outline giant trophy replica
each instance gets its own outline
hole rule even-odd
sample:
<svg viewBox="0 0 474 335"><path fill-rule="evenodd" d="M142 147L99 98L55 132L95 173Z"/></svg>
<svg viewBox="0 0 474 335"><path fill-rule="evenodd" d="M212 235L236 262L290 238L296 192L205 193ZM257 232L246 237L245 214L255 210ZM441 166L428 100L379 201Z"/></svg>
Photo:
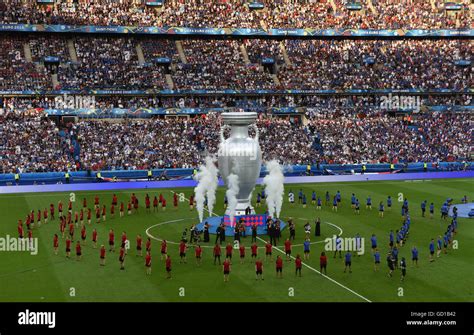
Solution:
<svg viewBox="0 0 474 335"><path fill-rule="evenodd" d="M260 174L262 159L262 153L258 141L258 129L255 122L257 118L257 113L253 112L230 112L222 114L224 126L221 129L221 141L218 153L218 164L220 175L227 186L229 186L228 181L229 175L234 174L238 176L238 181L239 191L237 197L238 204L233 215L244 215L247 208L251 209L253 215L255 212L251 204L251 195L255 187L256 181ZM249 137L249 125L254 127L256 134L255 138ZM224 137L224 130L230 128L230 136L226 140ZM228 208L225 215L231 215Z"/></svg>

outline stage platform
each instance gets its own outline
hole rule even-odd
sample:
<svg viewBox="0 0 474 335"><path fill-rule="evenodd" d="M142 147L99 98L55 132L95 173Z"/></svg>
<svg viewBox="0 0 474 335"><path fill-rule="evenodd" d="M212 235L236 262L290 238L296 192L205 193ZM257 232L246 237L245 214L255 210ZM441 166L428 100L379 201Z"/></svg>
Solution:
<svg viewBox="0 0 474 335"><path fill-rule="evenodd" d="M245 230L246 236L252 236L251 227L254 223L257 224L257 235L267 235L266 226L266 222L268 215L263 215L257 214L255 215L250 215L236 216L232 225L228 216L218 216L210 217L206 219L202 222L197 225L197 229L200 231L204 231L204 225L206 222L210 225L209 230L210 234L216 234L216 229L223 221L226 226L225 236L234 236L234 231L235 223L242 218L245 220ZM282 232L287 225L286 222L280 220L280 228Z"/></svg>

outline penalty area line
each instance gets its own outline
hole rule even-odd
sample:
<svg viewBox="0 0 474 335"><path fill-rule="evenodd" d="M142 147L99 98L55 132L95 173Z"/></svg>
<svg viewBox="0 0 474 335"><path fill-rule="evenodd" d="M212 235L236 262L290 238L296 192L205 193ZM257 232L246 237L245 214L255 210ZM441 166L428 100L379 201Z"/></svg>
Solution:
<svg viewBox="0 0 474 335"><path fill-rule="evenodd" d="M319 274L325 278L343 288L369 303L373 302L371 301L365 297L351 289L335 280L332 278L322 273L304 262L302 262L302 265ZM285 252L277 247L272 247L275 249L280 252L280 253L285 254ZM265 243L267 242L265 241L258 236L256 238ZM295 256L291 256L291 259L295 260Z"/></svg>

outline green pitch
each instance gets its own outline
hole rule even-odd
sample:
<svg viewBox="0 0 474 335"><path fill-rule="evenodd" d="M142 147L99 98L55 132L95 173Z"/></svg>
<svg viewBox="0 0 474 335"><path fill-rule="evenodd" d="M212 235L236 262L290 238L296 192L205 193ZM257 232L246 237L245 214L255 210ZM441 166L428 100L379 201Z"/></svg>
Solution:
<svg viewBox="0 0 474 335"><path fill-rule="evenodd" d="M319 216L322 221L322 237L311 236L311 255L301 278L295 277L294 262L284 262L283 279L276 279L274 260L279 251L273 250L273 261L264 261L264 281L256 281L254 267L248 250L244 265L240 263L235 251L229 282L224 284L221 267L213 265L211 248L204 248L202 265L198 267L195 262L193 248L189 248L187 264L179 264L178 245L169 244L169 252L173 261L172 279L166 279L164 264L160 259L160 241L152 240L153 274L145 276L144 258L135 256L135 237L141 233L145 243L147 232L155 238L178 242L182 231L197 221L197 212L189 210L188 202L182 202L176 210L172 204L172 190L190 196L192 189L135 191L141 203L139 213L111 220L109 212L105 223L87 225L87 240L81 261L76 261L73 247L71 259L65 259L65 242L60 238L59 254L55 255L53 249L53 234L59 232L58 219L33 230L33 237L39 237L39 253L35 256L25 252L0 252L0 301L180 301L184 302L205 301L278 301L353 302L374 301L474 301L473 267L474 251L474 223L468 219L459 219L458 233L454 238L457 242L458 250L450 250L432 263L428 261L428 247L430 239L444 233L448 222L440 220L439 209L446 198L451 197L457 204L465 193L469 199L473 198L474 180L459 179L416 182L367 182L285 185L285 200L281 217L292 217L296 223L296 239L292 254L303 253L303 225L309 220L314 233L314 220ZM17 219L24 219L28 211L49 208L49 204L62 200L66 212L69 193L0 195L0 237L17 237ZM400 282L400 270L391 278L387 277L388 270L385 259L388 248L389 229L397 230L401 227L399 192L409 199L412 221L408 243L401 248L399 258L406 257L408 266L405 282ZM340 232L342 228L342 237L354 237L357 232L365 239L366 253L360 257L353 256L352 273L344 273L343 259L333 257L333 253L328 254L328 279L308 267L319 270L319 256L325 245L324 239ZM118 252L108 254L106 267L99 267L99 250L92 248L91 237L93 227L97 228L99 244L107 245L109 228L114 228L117 242L122 231L126 231L131 244L124 271L119 271ZM145 213L144 198L147 191L152 197L161 193L166 197L168 206L165 212ZM328 190L333 196L338 189L342 194L342 203L337 214L329 206L324 206L324 194ZM291 188L296 195L301 187L308 198L307 208L298 205L290 206L286 195ZM376 273L370 247L370 237L373 233L377 235L382 262ZM421 217L420 203L425 200L436 203L434 219ZM386 210L384 219L378 217L378 203L389 195L394 199L392 211ZM96 193L76 192L75 210L82 207L82 198L86 196L90 207ZM323 198L323 209L318 212L311 203L311 193L314 189ZM350 207L350 194L355 192L361 203L360 215L355 215ZM415 244L419 250L419 267L412 267L410 250ZM224 189L218 191L215 212L222 216ZM102 203L106 203L108 211L113 192L97 192ZM132 191L116 192L120 201L127 202ZM364 206L368 195L372 197L373 208L370 212ZM285 228L280 249L289 233ZM250 247L250 236L241 242ZM256 212L263 213L265 209L263 204ZM264 250L259 248L259 254L264 260Z"/></svg>

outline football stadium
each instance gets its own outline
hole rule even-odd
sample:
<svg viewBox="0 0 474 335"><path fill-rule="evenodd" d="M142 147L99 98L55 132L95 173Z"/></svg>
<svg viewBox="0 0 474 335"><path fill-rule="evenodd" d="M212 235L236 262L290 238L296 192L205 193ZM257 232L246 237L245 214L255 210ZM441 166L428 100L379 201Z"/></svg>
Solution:
<svg viewBox="0 0 474 335"><path fill-rule="evenodd" d="M0 303L117 302L360 302L461 303L474 301L473 269L474 249L474 177L472 121L474 102L472 1L402 0L161 0L1 0L0 11Z"/></svg>

